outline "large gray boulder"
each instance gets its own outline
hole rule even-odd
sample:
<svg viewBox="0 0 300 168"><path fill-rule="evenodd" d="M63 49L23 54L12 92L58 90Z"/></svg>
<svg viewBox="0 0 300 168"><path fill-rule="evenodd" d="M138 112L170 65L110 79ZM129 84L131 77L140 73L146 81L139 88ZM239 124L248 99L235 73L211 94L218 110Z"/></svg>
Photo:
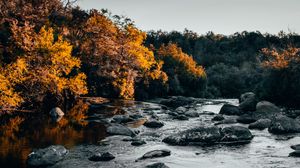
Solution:
<svg viewBox="0 0 300 168"><path fill-rule="evenodd" d="M221 143L229 144L230 143L232 144L249 143L253 137L251 133L248 128L243 127L239 126L234 126L226 127L221 129L215 126L203 126L176 133L178 134L171 135L163 139L163 143L164 142L171 145L202 145L200 146L211 145Z"/></svg>
<svg viewBox="0 0 300 168"><path fill-rule="evenodd" d="M300 122L294 119L290 118L286 116L281 115L277 115L279 116L276 116L271 120L271 124L269 128L268 129L269 132L275 134L295 133L299 133L300 131Z"/></svg>
<svg viewBox="0 0 300 168"><path fill-rule="evenodd" d="M256 110L257 112L272 113L277 113L281 112L281 109L272 103L267 101L261 101L259 102L258 102L256 106Z"/></svg>
<svg viewBox="0 0 300 168"><path fill-rule="evenodd" d="M242 111L246 112L250 111L254 111L256 110L256 106L257 102L258 102L255 94L251 92L247 92L247 93L242 94L240 100L239 109Z"/></svg>
<svg viewBox="0 0 300 168"><path fill-rule="evenodd" d="M242 115L243 113L244 112L240 111L238 107L233 105L228 104L224 104L220 110L219 114L228 115Z"/></svg>
<svg viewBox="0 0 300 168"><path fill-rule="evenodd" d="M62 160L68 154L68 150L64 147L60 145L53 145L43 149L38 149L37 151L30 153L27 159L27 163L28 167L44 167L53 165Z"/></svg>
<svg viewBox="0 0 300 168"><path fill-rule="evenodd" d="M112 125L107 128L106 132L110 135L119 135L130 136L132 137L137 135L130 129L120 124L114 124L116 125Z"/></svg>

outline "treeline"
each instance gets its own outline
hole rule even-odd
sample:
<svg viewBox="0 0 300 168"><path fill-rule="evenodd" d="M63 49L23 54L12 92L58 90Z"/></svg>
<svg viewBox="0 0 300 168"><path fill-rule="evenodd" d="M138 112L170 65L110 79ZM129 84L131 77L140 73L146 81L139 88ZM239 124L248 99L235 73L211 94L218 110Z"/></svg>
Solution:
<svg viewBox="0 0 300 168"><path fill-rule="evenodd" d="M256 92L259 97L276 103L282 105L292 107L299 107L300 95L300 82L299 78L300 74L299 54L300 40L300 35L293 33L289 33L279 32L278 35L266 34L262 34L259 32L246 32L236 33L232 35L226 36L209 32L203 36L189 30L185 30L183 33L175 31L171 32L155 31L148 32L146 46L150 46L157 48L162 45L170 43L175 43L182 48L183 52L192 55L194 60L205 68L207 75L207 86L204 96L210 98L237 98L242 93L250 91Z"/></svg>
<svg viewBox="0 0 300 168"><path fill-rule="evenodd" d="M281 32L277 35L265 34L258 32L244 32L226 36L210 32L205 35L199 35L186 29L183 33L155 31L146 33L138 29L129 18L111 14L106 10L94 10L86 11L74 6L73 1L51 0L14 0L8 1L0 0L0 109L5 110L20 108L29 108L63 106L73 101L78 96L101 96L111 98L134 99L140 100L173 95L214 98L236 98L242 93L248 91L254 91L262 98L287 106L297 107L300 99L300 84L299 53L300 37L296 34Z"/></svg>
<svg viewBox="0 0 300 168"><path fill-rule="evenodd" d="M99 11L95 10L86 11L74 6L72 1L50 0L14 0L8 1L0 0L0 7L0 98L0 107L2 111L21 107L28 108L62 106L81 95L90 96L102 96L111 98L136 99L144 99L175 94L199 96L204 92L206 77L204 69L200 66L188 55L182 52L181 48L174 44L162 45L156 49L145 46L146 33L136 28L132 21L125 17L113 15L106 10Z"/></svg>

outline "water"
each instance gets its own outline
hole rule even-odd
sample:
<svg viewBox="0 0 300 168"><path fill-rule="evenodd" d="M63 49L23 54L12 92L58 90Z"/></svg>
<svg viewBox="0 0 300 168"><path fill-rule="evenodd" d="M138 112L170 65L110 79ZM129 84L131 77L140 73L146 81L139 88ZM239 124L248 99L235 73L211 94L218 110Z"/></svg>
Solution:
<svg viewBox="0 0 300 168"><path fill-rule="evenodd" d="M140 167L157 162L163 162L171 168L194 167L207 167L230 168L234 167L253 168L269 168L298 167L300 164L300 160L296 158L288 157L288 154L293 151L289 146L300 143L300 138L299 134L294 134L282 136L276 136L271 134L266 130L261 131L255 130L250 130L255 137L250 144L235 146L231 146L217 145L208 147L190 146L170 146L160 142L163 138L171 134L200 125L212 125L211 119L214 115L208 115L207 112L218 113L224 102L225 101L237 105L238 101L234 99L227 99L223 100L211 100L201 104L197 104L188 110L194 110L201 114L199 118L191 118L187 121L172 120L158 104L151 103L128 101L114 101L105 105L93 105L93 110L89 109L89 105L85 103L81 102L68 112L66 116L58 123L53 123L46 117L31 117L25 120L18 118L12 120L10 124L1 125L0 150L0 167L25 167L25 162L29 153L36 148L46 147L53 144L59 144L63 145L71 151L64 160L53 166L56 167ZM143 120L128 124L132 129L140 131L139 137L145 140L148 144L138 147L131 146L129 142L123 142L124 136L114 136L108 137L105 132L107 123L112 116L120 114L129 114L133 113L147 115L155 113L166 125L159 129L152 129L142 126ZM156 149L168 149L172 151L171 156L162 158L144 160L136 162L137 159L147 152ZM108 151L114 154L117 158L112 161L108 162L91 162L87 158L96 152L103 152ZM101 145L102 140L110 144L106 146Z"/></svg>

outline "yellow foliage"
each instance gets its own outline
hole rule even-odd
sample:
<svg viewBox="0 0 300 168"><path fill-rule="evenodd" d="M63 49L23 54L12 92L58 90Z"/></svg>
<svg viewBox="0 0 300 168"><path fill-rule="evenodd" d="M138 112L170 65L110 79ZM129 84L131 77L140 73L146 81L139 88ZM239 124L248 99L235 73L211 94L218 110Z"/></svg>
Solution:
<svg viewBox="0 0 300 168"><path fill-rule="evenodd" d="M262 52L267 58L262 64L265 68L266 67L277 69L280 69L287 68L292 61L300 61L299 52L300 52L300 48L290 47L289 46L286 50L280 51L279 51L275 49L270 49L264 48L263 47Z"/></svg>
<svg viewBox="0 0 300 168"><path fill-rule="evenodd" d="M204 69L202 66L198 66L191 56L190 56L182 51L182 49L175 44L169 43L167 46L163 45L162 45L158 51L158 55L163 59L163 57L170 57L175 61L183 65L184 68L187 72L196 77L202 77L206 78L206 74Z"/></svg>

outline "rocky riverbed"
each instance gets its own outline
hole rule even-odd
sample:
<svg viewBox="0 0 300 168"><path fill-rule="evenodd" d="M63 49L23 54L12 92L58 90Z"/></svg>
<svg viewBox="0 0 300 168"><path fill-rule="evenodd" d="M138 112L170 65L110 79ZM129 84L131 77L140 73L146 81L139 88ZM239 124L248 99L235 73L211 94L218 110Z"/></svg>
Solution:
<svg viewBox="0 0 300 168"><path fill-rule="evenodd" d="M166 99L159 99L148 102L122 101L112 101L105 103L100 103L89 101L87 111L80 121L85 123L80 130L80 136L65 136L63 128L56 134L51 134L47 136L63 136L61 140L49 139L48 145L63 145L59 146L36 145L33 143L28 146L26 158L15 155L16 160L21 160L19 167L27 165L39 167L45 165L49 167L68 167L72 168L79 167L137 167L169 167L173 168L190 167L252 167L296 167L300 165L300 160L296 157L298 150L297 145L290 149L290 146L300 144L297 115L292 118L287 118L288 115L274 105L264 102L256 103L250 102L252 98L250 94L250 100L244 95L241 107L238 99L224 99L212 100L177 97ZM1 164L8 168L12 160L5 161L6 156L1 155ZM1 151L13 150L9 145ZM30 154L27 161L27 156L32 150L36 152ZM290 125L285 125L287 120ZM249 124L253 126L248 129ZM69 124L74 123L74 119ZM68 116L67 112L64 117ZM69 139L69 141L62 140Z"/></svg>

